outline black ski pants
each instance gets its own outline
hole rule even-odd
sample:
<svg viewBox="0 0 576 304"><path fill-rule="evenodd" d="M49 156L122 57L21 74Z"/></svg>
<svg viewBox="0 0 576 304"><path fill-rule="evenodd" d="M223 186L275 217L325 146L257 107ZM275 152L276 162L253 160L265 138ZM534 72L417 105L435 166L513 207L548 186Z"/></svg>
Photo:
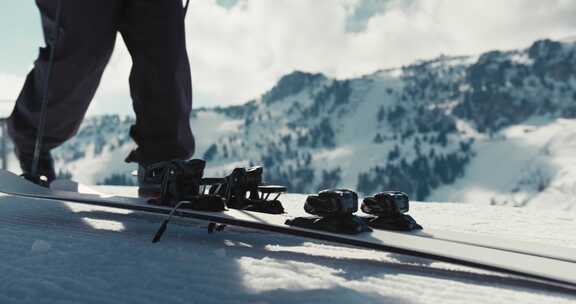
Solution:
<svg viewBox="0 0 576 304"><path fill-rule="evenodd" d="M103 72L113 51L117 33L121 34L133 60L129 81L136 121L129 132L137 146L134 161L145 164L166 160L190 158L194 151L194 140L190 127L189 118L192 104L190 68L185 45L184 11L181 0L62 0L60 35L56 48L55 61L51 76L46 125L42 151L46 152L58 146L76 134L100 81ZM36 0L41 15L46 47L42 48L32 70L28 75L8 124L9 133L20 153L32 155L38 128L44 80L46 76L50 52L54 45L56 29L56 0Z"/></svg>

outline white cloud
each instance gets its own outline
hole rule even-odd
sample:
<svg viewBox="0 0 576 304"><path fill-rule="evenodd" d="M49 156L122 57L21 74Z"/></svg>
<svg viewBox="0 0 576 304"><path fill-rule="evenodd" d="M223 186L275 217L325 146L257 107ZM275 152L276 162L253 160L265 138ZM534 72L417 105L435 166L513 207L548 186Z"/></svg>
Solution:
<svg viewBox="0 0 576 304"><path fill-rule="evenodd" d="M115 49L112 57L103 75L100 86L96 93L94 100L90 106L89 110L89 114L113 113L132 114L132 106L128 82L132 62L128 52L120 35L117 35L117 39Z"/></svg>
<svg viewBox="0 0 576 304"><path fill-rule="evenodd" d="M7 117L11 112L15 101L18 96L19 92L24 80L22 77L17 76L8 74L4 74L0 73L0 117Z"/></svg>
<svg viewBox="0 0 576 304"><path fill-rule="evenodd" d="M197 105L236 104L258 96L273 85L282 75L297 69L324 73L339 77L350 77L371 72L379 68L400 66L418 59L430 58L443 54L473 54L492 49L504 49L525 47L535 40L548 37L559 38L576 33L576 2L568 0L505 0L466 1L460 0L390 0L382 14L373 14L360 32L348 32L347 27L359 4L374 3L374 1L348 0L240 0L233 6L224 8L215 0L191 1L187 19L188 43ZM103 81L103 89L98 96L125 98L129 104L127 77L130 64L127 53L121 48L121 52L116 54Z"/></svg>
<svg viewBox="0 0 576 304"><path fill-rule="evenodd" d="M0 73L0 100L7 101L12 101L17 98L24 80L23 77L18 76L9 74L4 74Z"/></svg>

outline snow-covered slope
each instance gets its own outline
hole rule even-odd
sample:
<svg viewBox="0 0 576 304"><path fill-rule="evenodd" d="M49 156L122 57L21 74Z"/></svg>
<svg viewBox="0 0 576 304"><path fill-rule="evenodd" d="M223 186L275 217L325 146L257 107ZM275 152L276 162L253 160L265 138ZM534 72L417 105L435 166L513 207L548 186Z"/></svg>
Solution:
<svg viewBox="0 0 576 304"><path fill-rule="evenodd" d="M330 187L349 187L368 194L383 190L396 189L408 192L413 199L428 200L538 206L575 210L574 205L573 159L570 153L574 144L576 111L576 44L542 40L523 50L489 52L478 56L442 57L398 68L383 70L354 79L332 79L321 74L297 72L284 76L273 88L258 98L240 106L194 110L192 122L198 145L195 156L208 160L207 175L224 175L233 167L254 164L264 164L268 181L287 185L292 192L311 192ZM133 119L114 116L89 118L77 137L56 151L59 167L84 183L127 184L135 181L127 174L136 167L121 162L132 146L126 132Z"/></svg>
<svg viewBox="0 0 576 304"><path fill-rule="evenodd" d="M576 211L576 158L574 154L576 147L576 119L558 119L551 121L530 121L510 127L504 129L491 139L479 140L475 146L476 156L472 160L463 177L451 185L443 186L435 190L429 198L431 200L474 202L496 205L509 205L520 207L528 205L544 209L551 208L567 211Z"/></svg>
<svg viewBox="0 0 576 304"><path fill-rule="evenodd" d="M303 303L571 303L576 300L574 296L535 289L518 280L508 277L405 256L357 249L273 234L228 227L224 233L208 234L203 223L174 222L160 243L152 244L150 240L163 217L83 205L16 198L0 194L0 261L0 303L8 303ZM434 229L458 230L521 240L528 238L539 243L576 247L576 238L572 232L575 216L558 211L441 203L413 203L411 213L425 226ZM287 208L301 208L304 195L285 196L284 203Z"/></svg>

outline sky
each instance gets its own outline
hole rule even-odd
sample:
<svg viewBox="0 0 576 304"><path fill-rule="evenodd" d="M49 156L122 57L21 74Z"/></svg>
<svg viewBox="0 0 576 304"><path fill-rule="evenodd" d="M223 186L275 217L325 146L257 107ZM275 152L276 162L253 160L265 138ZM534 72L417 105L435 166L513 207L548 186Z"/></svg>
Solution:
<svg viewBox="0 0 576 304"><path fill-rule="evenodd" d="M533 41L544 38L560 39L576 36L576 1L566 0L326 0L191 0L186 23L188 51L192 70L195 107L208 107L240 104L257 97L272 87L281 76L296 70L319 72L335 78L349 78L371 73L379 69L403 66L420 59L428 59L443 55L472 55L494 49L511 49L528 47ZM14 100L43 43L38 12L33 0L16 1L0 0L0 100ZM127 114L132 113L128 84L128 77L131 61L121 39L118 39L114 54L106 70L99 90L88 114L116 113Z"/></svg>

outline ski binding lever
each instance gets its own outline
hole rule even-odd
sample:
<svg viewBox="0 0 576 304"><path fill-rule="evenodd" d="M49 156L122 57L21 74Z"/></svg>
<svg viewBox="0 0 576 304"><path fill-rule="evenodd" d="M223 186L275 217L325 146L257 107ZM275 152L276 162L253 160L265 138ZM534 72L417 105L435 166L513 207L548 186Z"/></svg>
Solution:
<svg viewBox="0 0 576 304"><path fill-rule="evenodd" d="M202 178L205 162L197 159L195 160L183 161L177 160L159 164L157 169L160 172L158 176L161 180L161 191L159 200L150 200L149 203L168 207L172 207L170 212L159 228L153 239L154 243L159 242L174 214L180 209L189 209L198 211L213 212L225 211L225 203L222 197L215 195L205 194L206 187L222 180L206 179Z"/></svg>
<svg viewBox="0 0 576 304"><path fill-rule="evenodd" d="M218 195L226 198L226 204L228 208L250 211L273 214L280 214L284 213L284 209L281 203L278 199L280 195L286 191L286 187L275 185L267 185L262 183L263 168L258 166L249 168L237 168L228 176L224 178L224 182L210 187L209 194Z"/></svg>
<svg viewBox="0 0 576 304"><path fill-rule="evenodd" d="M358 197L356 193L347 189L336 189L332 190L323 190L317 195L312 195L308 197L304 206L305 211L310 214L315 215L314 217L299 217L285 221L287 225L303 228L327 231L329 232L349 234L357 234L371 231L364 220L354 215L358 208Z"/></svg>
<svg viewBox="0 0 576 304"><path fill-rule="evenodd" d="M406 231L418 230L423 228L410 216L406 214L409 210L409 199L406 193L398 191L385 191L377 194L371 197L366 197L363 201L361 209L364 213L376 216L374 217L364 217L370 227L377 229L389 230Z"/></svg>

